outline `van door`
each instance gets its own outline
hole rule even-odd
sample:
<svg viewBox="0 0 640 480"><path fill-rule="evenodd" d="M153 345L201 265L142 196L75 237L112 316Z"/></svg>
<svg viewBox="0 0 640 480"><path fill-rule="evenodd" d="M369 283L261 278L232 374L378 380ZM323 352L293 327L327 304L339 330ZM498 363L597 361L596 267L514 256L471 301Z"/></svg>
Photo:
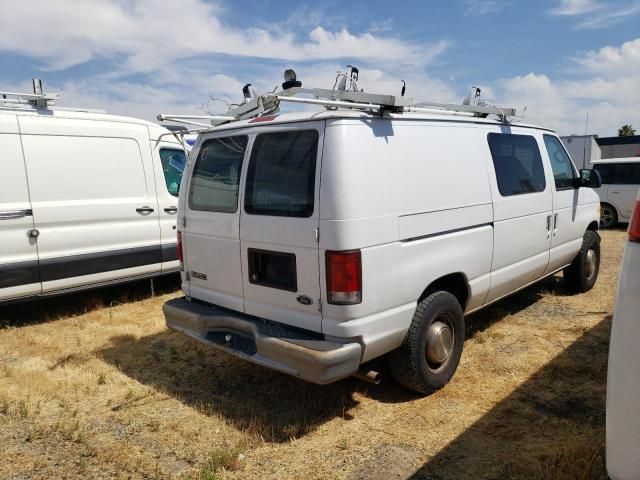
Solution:
<svg viewBox="0 0 640 480"><path fill-rule="evenodd" d="M160 236L153 173L150 156L144 153L150 138L146 126L93 120L23 116L19 118L35 224L39 232L38 243L40 273L44 292L92 285L159 272L161 267Z"/></svg>
<svg viewBox="0 0 640 480"><path fill-rule="evenodd" d="M552 188L548 181L537 138L526 130L514 129L515 133L489 132L487 138L489 149L490 179L492 190L494 213L494 250L492 262L491 284L487 301L495 300L543 276L549 261L552 222Z"/></svg>
<svg viewBox="0 0 640 480"><path fill-rule="evenodd" d="M41 286L38 268L37 239L34 228L32 210L16 116L12 115L0 115L0 150L2 157L0 164L0 177L3 181L0 187L0 254L0 301L41 293Z"/></svg>
<svg viewBox="0 0 640 480"><path fill-rule="evenodd" d="M548 158L552 173L553 201L552 233L549 263L545 273L551 273L571 263L581 247L588 220L593 214L593 204L588 204L585 200L586 190L574 187L574 179L578 176L575 168L561 141L555 136L548 134L544 134L545 153Z"/></svg>
<svg viewBox="0 0 640 480"><path fill-rule="evenodd" d="M163 141L157 142L152 140L152 154L154 162L154 169L160 226L160 233L162 248L162 271L176 271L179 267L177 251L177 221L179 188L186 163L186 155L180 144Z"/></svg>
<svg viewBox="0 0 640 480"><path fill-rule="evenodd" d="M245 308L245 313L303 328L320 331L321 325L318 233L320 168L324 125L323 121L300 124L294 128L288 126L257 129L246 173L243 208L240 224L240 231Z"/></svg>
<svg viewBox="0 0 640 480"><path fill-rule="evenodd" d="M240 254L240 235L239 190L242 168L249 141L248 135L225 132L202 138L194 161L191 157L189 164L193 163L187 186L183 183L187 190L182 194L180 207L184 218L183 224L178 226L182 235L186 289L191 297L240 312L244 311L242 273Z"/></svg>

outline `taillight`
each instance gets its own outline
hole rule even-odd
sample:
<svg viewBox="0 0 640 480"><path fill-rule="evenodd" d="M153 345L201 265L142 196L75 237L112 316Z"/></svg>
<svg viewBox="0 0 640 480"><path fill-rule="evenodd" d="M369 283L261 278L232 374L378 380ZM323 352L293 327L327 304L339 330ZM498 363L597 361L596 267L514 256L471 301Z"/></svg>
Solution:
<svg viewBox="0 0 640 480"><path fill-rule="evenodd" d="M326 251L326 274L328 303L333 304L344 305L361 303L362 299L361 251L342 251L344 252Z"/></svg>
<svg viewBox="0 0 640 480"><path fill-rule="evenodd" d="M180 231L178 231L177 234L177 256L180 263L181 269L183 266L183 253L182 240L182 236Z"/></svg>
<svg viewBox="0 0 640 480"><path fill-rule="evenodd" d="M632 217L629 227L628 234L629 232L629 241L634 242L640 243L640 199L636 203Z"/></svg>

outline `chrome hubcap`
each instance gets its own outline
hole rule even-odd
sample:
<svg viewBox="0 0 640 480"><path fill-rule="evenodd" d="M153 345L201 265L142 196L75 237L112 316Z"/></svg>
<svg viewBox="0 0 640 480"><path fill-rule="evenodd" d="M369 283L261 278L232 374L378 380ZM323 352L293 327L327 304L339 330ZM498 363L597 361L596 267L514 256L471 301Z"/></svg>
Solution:
<svg viewBox="0 0 640 480"><path fill-rule="evenodd" d="M454 344L454 338L452 328L446 323L436 320L429 327L427 334L426 354L428 362L438 368L448 360L453 350Z"/></svg>
<svg viewBox="0 0 640 480"><path fill-rule="evenodd" d="M589 249L586 255L586 275L588 280L592 279L595 273L596 269L596 253L593 249Z"/></svg>

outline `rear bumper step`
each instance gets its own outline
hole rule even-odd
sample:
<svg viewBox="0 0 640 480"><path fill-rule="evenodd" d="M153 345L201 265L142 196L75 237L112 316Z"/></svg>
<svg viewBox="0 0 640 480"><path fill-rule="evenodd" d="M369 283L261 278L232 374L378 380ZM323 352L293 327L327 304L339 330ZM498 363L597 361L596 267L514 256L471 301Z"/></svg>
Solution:
<svg viewBox="0 0 640 480"><path fill-rule="evenodd" d="M213 306L178 298L166 302L163 307L166 323L170 329L184 333L199 341L243 359L318 384L326 384L352 375L358 371L363 350L359 343L338 343L325 340L321 335L269 321L217 308Z"/></svg>

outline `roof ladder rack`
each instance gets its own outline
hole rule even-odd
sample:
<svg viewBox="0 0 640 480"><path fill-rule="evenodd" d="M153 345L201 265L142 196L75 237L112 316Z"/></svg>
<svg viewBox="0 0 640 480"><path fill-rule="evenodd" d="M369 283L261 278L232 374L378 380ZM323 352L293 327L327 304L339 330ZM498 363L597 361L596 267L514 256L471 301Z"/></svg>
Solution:
<svg viewBox="0 0 640 480"><path fill-rule="evenodd" d="M0 92L0 104L30 104L39 108L47 108L60 98L58 93L45 93L44 94L42 80L35 78L32 80L33 84L33 93Z"/></svg>
<svg viewBox="0 0 640 480"><path fill-rule="evenodd" d="M346 109L357 110L382 115L386 113L403 113L408 112L458 115L483 118L489 115L496 115L505 123L509 117L516 117L516 109L495 106L480 100L480 88L473 87L468 97L460 104L450 104L427 102L416 103L410 98L404 97L405 88L403 85L400 96L367 93L357 88L358 68L351 67L350 75L339 72L333 89L303 88L301 82L297 81L295 72L289 69L285 71L285 80L280 91L257 96L248 83L243 88L244 102L229 109L224 115L177 115L161 114L157 117L159 121L174 121L204 127L212 127L231 122L263 116L279 112L281 102L319 105L329 110Z"/></svg>

